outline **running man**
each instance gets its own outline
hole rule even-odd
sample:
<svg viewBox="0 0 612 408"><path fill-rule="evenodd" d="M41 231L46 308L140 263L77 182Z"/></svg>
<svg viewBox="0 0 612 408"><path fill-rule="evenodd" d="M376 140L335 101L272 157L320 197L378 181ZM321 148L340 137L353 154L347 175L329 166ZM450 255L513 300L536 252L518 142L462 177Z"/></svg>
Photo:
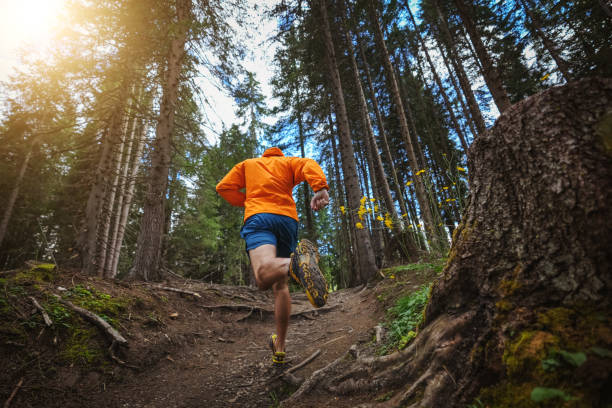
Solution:
<svg viewBox="0 0 612 408"><path fill-rule="evenodd" d="M320 166L312 159L292 157L285 157L279 148L273 147L266 150L260 158L252 158L239 163L217 184L216 191L231 205L244 207L244 224L240 233L245 242L257 284L260 290L273 289L275 306L275 324L277 332L270 337L270 347L273 353L273 361L276 365L285 363L285 342L291 309L291 301L288 286L288 276L291 275L304 289L311 304L316 307L321 307L326 303L328 292L326 281L318 266L319 255L315 246L306 239L297 244L298 215L292 193L293 187L306 180L315 193L310 205L312 209L317 211L323 208L329 203L328 186L325 176Z"/></svg>

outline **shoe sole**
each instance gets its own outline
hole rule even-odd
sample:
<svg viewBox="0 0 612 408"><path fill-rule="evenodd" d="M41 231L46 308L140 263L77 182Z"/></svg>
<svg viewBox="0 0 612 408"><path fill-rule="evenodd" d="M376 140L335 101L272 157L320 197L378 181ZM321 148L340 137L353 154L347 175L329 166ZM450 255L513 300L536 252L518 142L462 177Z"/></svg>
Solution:
<svg viewBox="0 0 612 408"><path fill-rule="evenodd" d="M301 272L299 277L291 267L290 274L295 281L299 283L305 290L308 300L314 307L319 308L326 304L328 293L327 283L323 275L318 266L318 252L315 247L310 241L303 239L298 245L295 253L297 257L298 268Z"/></svg>

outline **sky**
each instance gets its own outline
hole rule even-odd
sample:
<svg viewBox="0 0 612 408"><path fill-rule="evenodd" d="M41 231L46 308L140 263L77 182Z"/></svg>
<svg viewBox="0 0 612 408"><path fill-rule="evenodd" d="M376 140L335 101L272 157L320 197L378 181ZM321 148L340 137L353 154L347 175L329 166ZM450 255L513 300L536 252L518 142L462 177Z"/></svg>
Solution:
<svg viewBox="0 0 612 408"><path fill-rule="evenodd" d="M61 24L60 15L66 0L0 0L0 81L8 80L10 75L20 64L20 48L42 53L50 44L54 26ZM255 73L257 79L261 84L262 93L270 96L272 92L269 83L272 75L271 65L275 50L267 39L275 32L275 20L263 18L263 12L267 4L273 4L274 0L247 0L251 10L255 10L255 4L258 11L251 11L245 25L253 35L245 37L246 44L252 53L244 62L245 68ZM205 127L209 141L214 142L224 127L229 128L236 119L233 99L203 76L198 83L208 100L212 101L212 106L202 106L210 122Z"/></svg>

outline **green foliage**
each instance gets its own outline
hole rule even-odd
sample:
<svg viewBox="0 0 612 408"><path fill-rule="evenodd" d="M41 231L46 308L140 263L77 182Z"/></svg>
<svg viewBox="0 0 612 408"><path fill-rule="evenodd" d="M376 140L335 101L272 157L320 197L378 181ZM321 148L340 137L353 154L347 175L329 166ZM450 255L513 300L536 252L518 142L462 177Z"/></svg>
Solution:
<svg viewBox="0 0 612 408"><path fill-rule="evenodd" d="M416 331L423 319L423 311L426 305L431 285L426 284L416 291L397 300L396 305L389 310L388 322L386 325L389 331L388 343L381 348L381 353L385 354L395 349L401 350L408 345L413 338L416 337Z"/></svg>
<svg viewBox="0 0 612 408"><path fill-rule="evenodd" d="M96 328L82 328L78 327L71 330L69 339L61 353L61 356L70 362L85 365L99 364L103 358L103 354L99 345L95 342L96 332Z"/></svg>
<svg viewBox="0 0 612 408"><path fill-rule="evenodd" d="M535 402L542 402L550 399L561 398L565 402L577 399L559 389L553 388L537 387L532 390L531 395L531 400Z"/></svg>

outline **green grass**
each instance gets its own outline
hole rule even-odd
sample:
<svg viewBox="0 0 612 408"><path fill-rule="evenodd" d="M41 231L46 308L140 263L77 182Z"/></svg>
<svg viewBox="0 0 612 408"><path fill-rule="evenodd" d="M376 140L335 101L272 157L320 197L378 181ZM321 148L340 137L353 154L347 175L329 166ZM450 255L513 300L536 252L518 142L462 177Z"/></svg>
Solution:
<svg viewBox="0 0 612 408"><path fill-rule="evenodd" d="M400 350L407 346L416 335L417 329L423 319L423 310L426 305L431 284L422 285L417 291L398 299L394 307L389 310L388 321L385 325L389 332L388 341L380 350L381 354L387 354L393 350Z"/></svg>

